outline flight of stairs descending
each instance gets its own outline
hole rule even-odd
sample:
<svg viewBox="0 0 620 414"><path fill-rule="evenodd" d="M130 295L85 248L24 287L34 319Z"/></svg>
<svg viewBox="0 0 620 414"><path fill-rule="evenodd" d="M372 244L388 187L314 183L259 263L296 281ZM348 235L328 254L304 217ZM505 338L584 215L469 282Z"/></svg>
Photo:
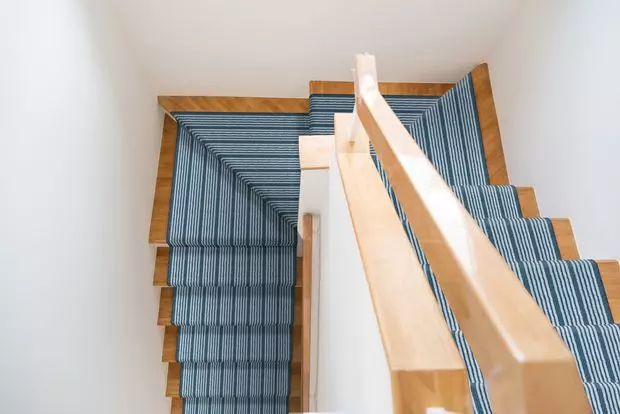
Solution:
<svg viewBox="0 0 620 414"><path fill-rule="evenodd" d="M453 88L441 97L413 96L385 96L387 101L431 161L509 264L555 327L576 358L581 376L595 413L620 413L620 326L615 324L602 282L600 265L592 260L565 260L557 241L557 221L546 218L531 217L524 207L518 188L508 185L490 185L477 110L472 76L468 75ZM479 367L440 288L379 162L373 154L375 162L409 238L417 253L468 368L474 413L491 413L486 388ZM310 98L310 134L333 134L333 113L338 112L351 112L353 108L353 95L312 94Z"/></svg>
<svg viewBox="0 0 620 414"><path fill-rule="evenodd" d="M333 134L333 113L353 111L352 87L339 83L336 92L312 88L308 101L272 98L188 98L176 103L174 97L159 99L167 110L150 239L158 248L154 285L162 287L158 323L165 326L163 361L169 364L166 394L172 398L172 414L288 413L301 411L301 297L296 229L299 183L298 136ZM473 91L471 74L446 93L448 85L434 84L423 95L385 93L386 99L454 192L507 261L573 352L595 413L620 413L620 331L614 322L601 277L611 272L620 280L617 261L580 260L567 220L540 218L532 189L516 187L493 180L495 170L485 158L487 146L481 133L484 112L477 113L477 96ZM402 210L373 149L374 160L405 229L425 271L469 370L474 413L491 413L483 376Z"/></svg>
<svg viewBox="0 0 620 414"><path fill-rule="evenodd" d="M169 364L167 395L173 398L172 412L190 414L239 413L259 413L282 414L299 410L300 361L294 359L293 336L299 334L299 310L293 312L296 303L297 233L296 227L299 187L298 136L307 133L307 114L253 114L180 112L171 114L177 121L176 148L172 178L166 243L168 248L159 248L156 269L156 284L162 286L159 323L166 326L163 360Z"/></svg>

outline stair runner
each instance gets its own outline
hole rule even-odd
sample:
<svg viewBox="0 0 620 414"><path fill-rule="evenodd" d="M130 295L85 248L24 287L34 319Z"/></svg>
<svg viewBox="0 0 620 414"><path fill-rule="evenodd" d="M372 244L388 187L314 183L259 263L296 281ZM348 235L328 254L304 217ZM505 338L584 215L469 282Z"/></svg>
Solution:
<svg viewBox="0 0 620 414"><path fill-rule="evenodd" d="M550 220L546 218L523 218L515 188L511 186L491 186L489 182L479 126L471 76L469 75L442 97L386 96L387 101L431 161L509 264L540 307L549 318L576 358L582 380L595 413L620 413L620 326L614 324L597 265L593 260L562 260ZM471 388L474 413L491 413L486 387L480 370L425 256L422 252L413 232L380 164L373 152L373 158L402 223L424 269L467 367ZM310 134L333 134L333 113L353 111L353 95L323 95L317 94L310 97Z"/></svg>
<svg viewBox="0 0 620 414"><path fill-rule="evenodd" d="M288 412L292 350L292 338L297 231L296 227L299 185L298 136L308 132L308 116L300 114L174 113L178 126L168 233L169 257L168 284L174 287L172 323L178 327L177 361L181 363L180 394L184 401L184 414L245 413L283 414Z"/></svg>

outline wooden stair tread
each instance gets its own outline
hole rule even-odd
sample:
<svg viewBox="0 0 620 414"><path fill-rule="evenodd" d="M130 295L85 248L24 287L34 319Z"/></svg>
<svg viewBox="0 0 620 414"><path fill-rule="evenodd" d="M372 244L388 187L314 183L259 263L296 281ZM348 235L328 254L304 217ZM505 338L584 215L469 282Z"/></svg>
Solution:
<svg viewBox="0 0 620 414"><path fill-rule="evenodd" d="M177 112L226 112L249 113L261 112L278 113L308 113L309 109L309 100L306 98L283 98L261 97L239 97L217 96L158 96L158 104L168 113Z"/></svg>
<svg viewBox="0 0 620 414"><path fill-rule="evenodd" d="M475 68L471 74L480 129L487 168L491 185L506 185L510 183L507 171L500 131L494 100L488 66L485 62Z"/></svg>
<svg viewBox="0 0 620 414"><path fill-rule="evenodd" d="M580 257L571 224L569 219L551 219L552 224L560 254L561 260L578 260Z"/></svg>
<svg viewBox="0 0 620 414"><path fill-rule="evenodd" d="M523 217L527 218L531 218L540 217L540 214L536 199L535 192L533 187L517 187L516 190Z"/></svg>
<svg viewBox="0 0 620 414"><path fill-rule="evenodd" d="M162 246L157 248L156 263L155 261L154 279L153 283L155 287L156 286L164 287L169 286L168 281L169 252L169 247ZM296 276L297 274L296 286L301 286L301 281L299 277L301 273L301 259L299 256L296 261Z"/></svg>
<svg viewBox="0 0 620 414"><path fill-rule="evenodd" d="M166 392L166 397L180 397L180 386L181 370L182 364L178 363L168 363L168 370ZM301 397L301 364L294 362L291 365L291 374L290 397Z"/></svg>
<svg viewBox="0 0 620 414"><path fill-rule="evenodd" d="M168 287L162 287L161 289L158 318L158 325L163 326L168 326L172 325L172 315L174 295L174 288ZM302 296L301 288L297 287L294 290L294 320L293 325L296 326L301 324L301 294Z"/></svg>
<svg viewBox="0 0 620 414"><path fill-rule="evenodd" d="M165 326L164 341L162 356L162 362L177 362L176 355L177 357L178 331L178 327L174 326ZM301 336L301 325L293 326L292 337L293 341L292 358L293 362L301 362L301 342L297 338Z"/></svg>
<svg viewBox="0 0 620 414"><path fill-rule="evenodd" d="M167 234L172 182L176 148L177 124L171 116L165 116L162 137L155 192L149 238L149 242L153 244L165 244Z"/></svg>
<svg viewBox="0 0 620 414"><path fill-rule="evenodd" d="M179 397L171 397L171 414L183 414L183 399ZM289 413L301 413L301 397L295 397L291 396L289 399Z"/></svg>
<svg viewBox="0 0 620 414"><path fill-rule="evenodd" d="M551 221L562 260L575 260L580 258L570 219L554 218ZM534 189L531 187L517 187L517 193L522 213L525 218L531 218L540 217L540 213L538 207Z"/></svg>
<svg viewBox="0 0 620 414"><path fill-rule="evenodd" d="M620 263L616 260L597 260L596 262L598 266L611 310L613 318L615 323L620 323Z"/></svg>
<svg viewBox="0 0 620 414"><path fill-rule="evenodd" d="M452 83L419 83L397 82L379 82L379 87L380 93L384 95L439 96L443 95L455 85ZM309 94L354 94L354 86L352 81L326 81L312 80L309 84Z"/></svg>

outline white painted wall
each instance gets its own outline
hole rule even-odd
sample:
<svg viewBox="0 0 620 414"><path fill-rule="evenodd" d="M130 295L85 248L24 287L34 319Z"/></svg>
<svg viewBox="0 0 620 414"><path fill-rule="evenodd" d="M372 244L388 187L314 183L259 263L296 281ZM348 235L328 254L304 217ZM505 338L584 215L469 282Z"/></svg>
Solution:
<svg viewBox="0 0 620 414"><path fill-rule="evenodd" d="M489 59L493 88L510 178L515 185L534 185L542 215L571 218L582 257L620 259L620 170L617 163L620 152L620 83L617 78L620 70L620 2L613 0L550 0L542 1L528 0L514 24Z"/></svg>
<svg viewBox="0 0 620 414"><path fill-rule="evenodd" d="M316 365L312 365L312 384L313 410L319 412L362 414L388 413L393 411L390 378L386 357L365 276L337 164L334 158L328 171L306 171L301 188L302 212L313 212L320 219L319 242L320 267L318 277L313 273L313 297L318 309L313 309L312 320L318 320L318 325L313 333L317 340L316 355ZM321 194L320 204L303 202L308 194Z"/></svg>
<svg viewBox="0 0 620 414"><path fill-rule="evenodd" d="M112 0L124 27L158 94L307 97L309 80L351 80L350 68L354 66L354 53L373 52L378 58L379 75L383 81L456 81L486 57L507 24L511 20L520 0L316 0L309 1L271 0L252 1L248 0L211 1L200 0Z"/></svg>
<svg viewBox="0 0 620 414"><path fill-rule="evenodd" d="M0 260L2 264L0 296L0 351L0 398L3 412L26 414L56 413L131 414L168 414L170 405L164 397L165 372L161 360L161 335L156 325L157 293L152 286L154 251L147 244L162 120L157 108L155 95L142 77L103 1L77 0L22 0L2 3L0 18L0 116L2 125L0 159Z"/></svg>

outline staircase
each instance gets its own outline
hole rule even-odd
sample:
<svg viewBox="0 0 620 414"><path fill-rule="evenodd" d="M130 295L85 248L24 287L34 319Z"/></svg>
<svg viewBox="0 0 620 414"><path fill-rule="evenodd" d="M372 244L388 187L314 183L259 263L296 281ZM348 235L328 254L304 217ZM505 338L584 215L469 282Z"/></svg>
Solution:
<svg viewBox="0 0 620 414"><path fill-rule="evenodd" d="M477 108L472 74L469 74L441 97L415 96L385 96L386 100L429 159L513 270L555 327L576 358L581 376L594 411L598 413L620 413L620 326L615 324L601 275L602 270L613 272L608 278L619 278L617 262L608 268L610 261L598 262L579 258L568 221L538 217L533 190L506 185L492 185L482 134ZM371 154L402 223L420 261L467 366L474 413L492 413L482 373L403 211L385 172L371 148ZM333 114L337 112L353 112L353 96L316 94L311 96L310 134L333 134ZM500 172L499 176L507 178L507 174Z"/></svg>
<svg viewBox="0 0 620 414"><path fill-rule="evenodd" d="M163 361L169 363L167 396L172 397L172 412L190 414L231 413L283 413L300 411L300 294L297 271L297 212L299 185L298 136L333 134L333 113L353 111L353 93L348 83L312 82L308 111L301 100L274 100L254 98L163 98L160 102L169 112L165 125L150 241L162 245L158 250L154 285L162 287L159 324L165 326ZM419 87L404 92L385 85L385 98L445 180L521 280L576 357L587 393L595 413L620 413L620 328L616 325L606 292L620 277L617 262L580 259L567 220L539 217L533 189L509 186L498 134L486 134L495 109L480 111L483 99L474 86L480 68L455 85L430 84L422 94ZM372 155L402 223L424 269L468 369L474 413L491 413L485 382L479 368L379 161Z"/></svg>
<svg viewBox="0 0 620 414"><path fill-rule="evenodd" d="M297 212L299 185L297 137L307 131L307 114L198 113L175 112L176 129L171 118L166 118L167 130L176 132L166 237L167 248L159 248L155 280L162 287L159 323L165 326L164 362L169 362L167 395L173 398L173 412L196 413L288 413L290 408L299 412L300 358L293 358L293 336L299 337L299 311L293 312L300 299L296 287Z"/></svg>

